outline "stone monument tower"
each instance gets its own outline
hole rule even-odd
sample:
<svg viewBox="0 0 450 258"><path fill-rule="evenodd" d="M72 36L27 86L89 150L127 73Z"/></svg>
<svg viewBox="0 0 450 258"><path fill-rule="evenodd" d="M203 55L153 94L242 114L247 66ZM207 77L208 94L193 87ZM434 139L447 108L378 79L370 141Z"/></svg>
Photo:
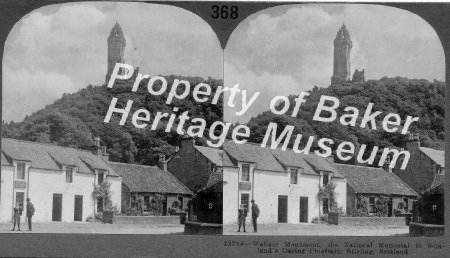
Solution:
<svg viewBox="0 0 450 258"><path fill-rule="evenodd" d="M349 33L346 28L344 24L343 24L337 33L336 37L334 41L334 55L333 74L331 78L331 85L336 84L342 83L351 80L351 72L350 53L352 46L352 42Z"/></svg>
<svg viewBox="0 0 450 258"><path fill-rule="evenodd" d="M105 78L107 84L112 73L116 63L124 63L124 50L126 45L126 41L124 37L123 32L119 24L117 22L112 29L109 36L107 40L108 52L107 73Z"/></svg>

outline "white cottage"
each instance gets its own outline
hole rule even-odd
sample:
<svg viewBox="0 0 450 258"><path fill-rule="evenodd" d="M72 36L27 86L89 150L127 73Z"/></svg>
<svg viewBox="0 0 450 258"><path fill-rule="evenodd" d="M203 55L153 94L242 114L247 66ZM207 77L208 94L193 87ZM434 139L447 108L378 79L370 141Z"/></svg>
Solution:
<svg viewBox="0 0 450 258"><path fill-rule="evenodd" d="M77 221L85 221L88 216L92 216L96 212L103 209L104 203L102 199L94 201L92 195L95 185L109 179L111 183L112 204L120 208L121 198L121 178L108 164L108 155L105 148L100 145L100 139L96 138L92 151L83 150L40 143L3 138L2 142L1 165L0 204L0 222L12 221L13 208L16 203L21 204L26 207L25 199L29 197L34 205L36 211L32 221L62 221L66 222Z"/></svg>
<svg viewBox="0 0 450 258"><path fill-rule="evenodd" d="M342 177L332 164L332 160L311 154L298 154L289 149L285 151L277 149L264 148L257 144L250 143L238 144L228 140L224 144L223 171L223 224L237 223L237 210L242 203L251 211L250 202L253 198L260 208L260 216L258 220L261 223L291 223L310 222L321 214L327 213L330 203L327 199L319 200L318 196L320 188L333 180L336 186L335 190L337 206L346 209L346 179ZM251 212L247 215L251 218Z"/></svg>

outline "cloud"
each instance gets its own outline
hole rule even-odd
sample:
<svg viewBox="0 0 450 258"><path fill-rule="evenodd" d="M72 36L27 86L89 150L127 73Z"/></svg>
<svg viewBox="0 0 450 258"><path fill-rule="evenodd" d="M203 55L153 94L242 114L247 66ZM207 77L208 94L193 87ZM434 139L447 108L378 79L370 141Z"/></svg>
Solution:
<svg viewBox="0 0 450 258"><path fill-rule="evenodd" d="M77 83L67 76L57 73L39 71L35 72L31 72L25 69L13 70L10 67L3 65L3 85L9 85L9 87L3 87L3 102L2 113L3 119L17 117L23 118L27 115L31 114L30 110L36 111L42 108L60 98L63 93L69 93L77 91Z"/></svg>
<svg viewBox="0 0 450 258"><path fill-rule="evenodd" d="M236 95L234 103L236 107L232 108L227 105L227 102L224 103L224 120L228 122L236 122L245 123L253 116L269 109L269 105L272 98L280 94L279 89L282 88L292 93L300 93L303 89L295 80L291 75L275 74L271 74L267 72L263 72L258 74L248 71L242 71L230 64L226 63L225 66L225 82L227 87L232 87L236 84L239 84L239 89L247 91L247 103L256 92L261 93L247 112L241 116L237 116L236 113L240 111L242 106L241 94ZM228 100L230 95L228 92L223 99Z"/></svg>
<svg viewBox="0 0 450 258"><path fill-rule="evenodd" d="M356 68L365 70L366 79L379 79L385 76L403 76L411 78L419 78L444 80L444 52L436 33L423 19L416 15L400 9L378 5L338 4L304 5L288 5L266 9L250 16L237 27L231 36L225 51L225 82L228 87L239 80L240 84L251 89L259 88L266 96L265 101L276 95L288 95L311 89L315 85L325 87L329 85L333 70L333 41L340 26L344 23L349 31L353 44L351 52L352 73ZM252 109L247 115L247 119L269 109L260 106L260 110ZM232 121L245 121L243 118L231 117ZM289 83L279 83L284 80Z"/></svg>
<svg viewBox="0 0 450 258"><path fill-rule="evenodd" d="M4 76L10 78L3 83L4 92L3 99L13 99L19 84L29 92L36 91L30 87L37 87L36 81L25 81L25 79L39 79L39 87L45 87L34 101L35 105L8 106L3 109L21 110L21 112L4 112L4 120L8 121L12 119L16 121L23 119L24 115L36 111L35 107L42 107L54 100L54 95L75 91L90 84L101 85L105 79L107 56L107 38L114 23L118 21L123 29L127 42L125 50L125 61L134 66L139 66L141 73L153 75L157 74L211 77L221 79L223 54L218 40L211 28L198 16L181 8L156 4L136 3L120 3L95 2L91 3L75 3L52 5L35 10L20 20L10 33L6 42L3 60ZM25 78L17 78L16 74L26 74ZM52 93L47 90L52 87L56 88ZM64 87L58 83L67 83ZM8 103L14 105L13 101Z"/></svg>

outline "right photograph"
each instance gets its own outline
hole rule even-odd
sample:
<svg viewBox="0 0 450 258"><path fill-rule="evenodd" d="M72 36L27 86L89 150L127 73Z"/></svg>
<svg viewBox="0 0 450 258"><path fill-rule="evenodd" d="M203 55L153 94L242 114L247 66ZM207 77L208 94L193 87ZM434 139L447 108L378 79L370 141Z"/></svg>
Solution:
<svg viewBox="0 0 450 258"><path fill-rule="evenodd" d="M223 143L223 235L297 235L364 236L444 236L445 134L444 120L445 78L445 59L443 47L434 29L422 18L408 11L388 6L351 4L298 4L269 8L251 15L239 25L231 35L224 51L224 84L231 89L239 87L245 94L231 105L224 105L224 120L233 124L233 128L248 128L245 140L237 141L235 134Z"/></svg>

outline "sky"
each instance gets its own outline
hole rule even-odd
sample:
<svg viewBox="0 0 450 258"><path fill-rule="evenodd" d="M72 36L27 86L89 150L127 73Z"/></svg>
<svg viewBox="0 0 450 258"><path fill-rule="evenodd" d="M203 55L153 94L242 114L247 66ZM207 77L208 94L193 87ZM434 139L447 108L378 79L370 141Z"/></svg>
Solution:
<svg viewBox="0 0 450 258"><path fill-rule="evenodd" d="M125 62L135 67L139 65L140 73L152 75L174 75L210 77L217 79L223 79L223 51L216 36L208 24L195 14L180 8L165 5L136 3L95 3L77 3L52 5L35 10L21 19L14 27L7 38L2 66L3 72L3 99L2 120L20 122L24 117L52 103L66 93L71 93L90 85L102 85L105 79L107 60L107 38L115 22L119 22L125 35L127 45L125 49Z"/></svg>
<svg viewBox="0 0 450 258"><path fill-rule="evenodd" d="M249 110L242 116L235 115L237 109L225 106L224 115L226 121L245 123L253 116L269 109L270 100L277 95L287 96L312 89L314 85L321 87L329 87L333 68L333 41L339 28L345 23L353 43L351 57L352 75L356 68L365 70L366 79L379 79L385 76L392 77L398 76L421 79L444 81L445 69L444 51L437 35L431 26L419 16L397 8L373 5L343 4L326 4L295 5L276 7L264 10L252 15L239 25L232 34L225 50L224 59L224 84L230 87L238 83L241 89L247 89L247 95L252 96L254 92L262 93Z"/></svg>
<svg viewBox="0 0 450 258"><path fill-rule="evenodd" d="M139 66L141 73L152 75L176 75L209 77L223 79L226 87L240 83L240 88L248 91L247 96L257 92L262 93L249 110L242 116L235 116L236 109L225 106L225 121L246 123L252 117L268 109L270 101L274 96L296 94L311 89L314 85L325 87L329 85L333 67L333 41L340 26L345 23L353 42L351 53L352 74L355 68L365 69L366 79L379 79L385 76L444 80L444 52L437 35L430 25L418 16L397 8L373 5L343 4L322 4L288 5L266 9L251 15L238 26L232 34L224 52L210 26L199 17L181 8L157 4L92 2L51 5L36 10L25 16L15 26L7 38L2 66L3 76L3 120L16 122L60 98L62 94L75 92L89 84L100 85L104 83L107 57L107 37L116 20L121 26L126 37L125 62L134 66ZM238 101L236 107L241 107Z"/></svg>

